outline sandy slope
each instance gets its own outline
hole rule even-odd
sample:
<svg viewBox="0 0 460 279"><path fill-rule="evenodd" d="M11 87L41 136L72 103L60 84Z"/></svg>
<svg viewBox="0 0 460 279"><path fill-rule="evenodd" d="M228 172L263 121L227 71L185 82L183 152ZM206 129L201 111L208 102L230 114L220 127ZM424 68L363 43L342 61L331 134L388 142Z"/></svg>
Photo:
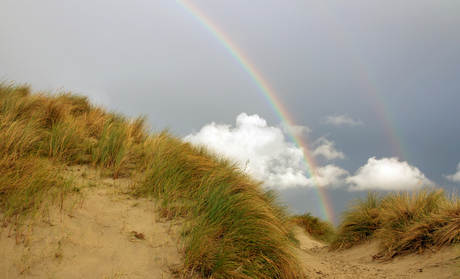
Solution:
<svg viewBox="0 0 460 279"><path fill-rule="evenodd" d="M181 265L180 246L178 242L178 235L180 224L169 221L159 220L155 214L154 203L145 199L135 199L125 194L132 181L125 179L103 179L93 170L79 165L67 169L67 174L75 178L75 184L81 189L79 193L67 200L62 210L55 205L52 210L34 218L34 223L23 226L23 236L9 225L1 230L0 249L0 278L174 278L174 273ZM301 245L298 253L310 278L460 278L456 273L460 271L459 251L451 248L435 253L402 257L389 262L372 261L372 257L377 251L377 244L373 243L359 246L342 252L328 252L322 243L313 240L297 227L297 232Z"/></svg>
<svg viewBox="0 0 460 279"><path fill-rule="evenodd" d="M158 220L155 215L153 202L142 199L133 199L123 193L131 181L120 179L100 179L95 172L84 167L74 167L67 170L76 174L78 186L87 186L81 190L84 195L78 195L67 202L62 212L57 207L44 218L37 218L36 225L28 227L34 231L25 231L25 237L21 237L16 245L17 232L9 230L11 225L3 229L0 242L0 278L141 278L172 278L172 271L180 265L179 246L177 242L178 224Z"/></svg>
<svg viewBox="0 0 460 279"><path fill-rule="evenodd" d="M298 232L301 243L299 254L301 260L307 269L307 273L310 278L415 278L460 278L460 252L458 248L447 248L435 253L429 253L421 255L410 255L403 257L399 257L390 262L374 261L372 256L377 254L378 243L371 243L362 245L340 252L328 252L327 247L303 234L299 227Z"/></svg>

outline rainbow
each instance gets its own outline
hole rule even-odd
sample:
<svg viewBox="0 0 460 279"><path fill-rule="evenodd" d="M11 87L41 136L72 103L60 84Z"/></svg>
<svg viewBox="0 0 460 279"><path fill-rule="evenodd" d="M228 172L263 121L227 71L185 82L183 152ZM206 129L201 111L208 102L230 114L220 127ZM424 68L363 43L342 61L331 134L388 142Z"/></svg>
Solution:
<svg viewBox="0 0 460 279"><path fill-rule="evenodd" d="M314 182L315 186L315 192L319 201L322 218L332 222L334 219L334 210L326 192L325 188L318 184L316 171L317 167L315 162L310 155L309 149L307 144L301 137L293 131L292 126L295 123L277 96L274 91L264 79L257 69L243 53L231 40L228 36L214 24L208 17L195 7L190 4L180 0L175 0L175 2L194 18L209 32L216 38L219 42L235 59L256 85L259 91L268 102L280 120L285 123L289 131L288 135L291 141L304 151L304 160L306 167L306 171Z"/></svg>
<svg viewBox="0 0 460 279"><path fill-rule="evenodd" d="M315 5L316 10L332 32L338 43L353 57L355 72L359 75L363 90L364 99L366 97L372 106L383 128L386 132L384 136L386 136L391 148L392 153L404 161L409 161L409 155L404 152L402 152L408 148L403 148L405 144L402 136L398 136L397 122L393 117L390 107L385 101L382 91L379 87L376 77L373 76L370 67L366 65L366 61L358 52L358 47L353 42L350 35L348 35L346 30L338 20L338 16L334 14L332 9L327 11L320 5Z"/></svg>

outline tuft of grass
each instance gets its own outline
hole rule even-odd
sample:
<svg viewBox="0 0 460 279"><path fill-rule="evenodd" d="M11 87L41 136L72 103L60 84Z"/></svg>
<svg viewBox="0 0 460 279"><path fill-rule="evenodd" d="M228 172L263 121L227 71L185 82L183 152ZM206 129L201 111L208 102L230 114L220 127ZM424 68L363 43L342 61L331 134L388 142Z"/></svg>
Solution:
<svg viewBox="0 0 460 279"><path fill-rule="evenodd" d="M317 217L311 215L311 213L305 213L307 214L293 216L291 220L296 224L304 229L305 229L306 233L315 239L320 241L324 243L330 243L335 236L336 232L335 228L330 222L324 221Z"/></svg>
<svg viewBox="0 0 460 279"><path fill-rule="evenodd" d="M349 210L342 214L343 218L338 230L338 235L333 239L330 249L335 250L346 249L370 239L375 239L380 243L379 251L376 257L385 260L389 260L396 256L427 251L434 251L444 246L458 243L460 239L460 203L457 196L448 197L442 188L429 188L425 187L411 192L403 191L392 193L382 197L372 191L364 198L355 199L349 206Z"/></svg>
<svg viewBox="0 0 460 279"><path fill-rule="evenodd" d="M0 121L0 156L14 156L15 158L19 158L23 156L37 152L40 143L44 136L44 133L39 128L38 122L34 119L28 120L21 119L10 121L1 116Z"/></svg>
<svg viewBox="0 0 460 279"><path fill-rule="evenodd" d="M85 127L85 131L87 131L88 137L94 141L100 140L102 133L106 123L111 116L106 111L99 107L92 107L91 110L80 116L80 120Z"/></svg>
<svg viewBox="0 0 460 279"><path fill-rule="evenodd" d="M70 117L57 123L51 127L45 138L42 149L45 154L44 155L62 162L68 162L70 163L78 161L77 154L82 153L82 151L85 147L84 143L86 138L85 132L79 124L81 123Z"/></svg>
<svg viewBox="0 0 460 279"><path fill-rule="evenodd" d="M0 115L2 115L2 119L12 122L18 120L22 118L32 118L32 114L37 106L38 104L35 99L31 94L31 90L29 85L15 85L4 81L0 83Z"/></svg>
<svg viewBox="0 0 460 279"><path fill-rule="evenodd" d="M114 179L127 174L137 168L137 165L144 164L146 155L144 151L145 146L144 143L149 138L148 127L146 123L146 117L142 116L131 120L127 120L122 115L112 114L102 118L105 122L98 139L92 148L92 158L93 166L99 165L104 169L110 170Z"/></svg>
<svg viewBox="0 0 460 279"><path fill-rule="evenodd" d="M377 234L377 236L380 241L380 252L386 258L391 258L397 255L403 255L415 252L421 252L427 249L431 249L435 243L433 235L438 226L432 222L431 218L433 214L438 212L442 203L446 202L446 196L443 189L434 189L425 188L411 192L404 191L389 195L385 200L381 207L380 216L382 224Z"/></svg>
<svg viewBox="0 0 460 279"><path fill-rule="evenodd" d="M138 117L129 121L128 124L127 130L128 130L129 137L134 144L142 144L146 141L150 134L150 131L149 126L147 122L147 117L146 115L142 115Z"/></svg>
<svg viewBox="0 0 460 279"><path fill-rule="evenodd" d="M4 222L9 222L10 218L16 215L23 216L27 216L37 211L44 202L49 203L60 199L62 201L63 197L70 191L70 182L59 175L59 171L54 168L48 160L34 156L25 156L19 159L12 156L3 156L0 160L0 205L4 214Z"/></svg>
<svg viewBox="0 0 460 279"><path fill-rule="evenodd" d="M126 123L110 117L106 122L102 131L101 137L92 153L94 166L97 164L104 168L111 170L114 179L124 174L130 158L130 147L128 131Z"/></svg>
<svg viewBox="0 0 460 279"><path fill-rule="evenodd" d="M436 213L432 215L431 219L432 223L437 224L438 229L434 233L434 237L436 246L440 247L446 245L452 245L460 243L460 199L455 195L450 202L444 202Z"/></svg>
<svg viewBox="0 0 460 279"><path fill-rule="evenodd" d="M45 94L43 93L34 95L34 102L38 105L34 106L37 107L35 113L38 117L42 125L45 129L49 129L63 120L70 117L79 117L90 111L92 107L87 97L66 92L61 92L53 94Z"/></svg>
<svg viewBox="0 0 460 279"><path fill-rule="evenodd" d="M382 199L377 192L368 192L365 198L360 197L350 202L346 211L342 215L342 220L338 228L336 236L332 239L330 247L331 250L343 250L364 242L373 238L376 231L380 229L382 225L381 217L380 215Z"/></svg>

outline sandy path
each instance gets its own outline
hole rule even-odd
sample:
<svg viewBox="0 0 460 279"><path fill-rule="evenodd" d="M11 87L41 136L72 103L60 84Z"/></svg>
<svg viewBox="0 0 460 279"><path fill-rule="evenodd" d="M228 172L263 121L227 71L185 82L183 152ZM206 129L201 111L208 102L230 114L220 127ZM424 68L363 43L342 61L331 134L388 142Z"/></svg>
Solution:
<svg viewBox="0 0 460 279"><path fill-rule="evenodd" d="M378 243L365 244L340 252L329 252L324 245L311 239L302 232L299 227L298 233L301 244L299 252L299 256L305 267L310 278L335 278L339 279L352 278L435 278L439 279L446 278L460 278L460 253L459 249L451 248L444 249L436 253L425 254L421 255L411 255L397 258L390 262L373 261L372 256L377 254Z"/></svg>
<svg viewBox="0 0 460 279"><path fill-rule="evenodd" d="M134 199L123 193L131 181L120 179L100 179L92 170L77 167L68 170L77 174L77 185L86 186L82 191L82 195L78 195L68 200L62 212L57 207L44 218L37 218L36 224L30 227L34 231L25 231L25 236L19 239L20 244L16 245L17 232L9 229L11 225L3 229L0 242L0 278L167 278L172 278L172 271L181 265L178 240L179 225L158 220L154 212L154 203L145 199Z"/></svg>

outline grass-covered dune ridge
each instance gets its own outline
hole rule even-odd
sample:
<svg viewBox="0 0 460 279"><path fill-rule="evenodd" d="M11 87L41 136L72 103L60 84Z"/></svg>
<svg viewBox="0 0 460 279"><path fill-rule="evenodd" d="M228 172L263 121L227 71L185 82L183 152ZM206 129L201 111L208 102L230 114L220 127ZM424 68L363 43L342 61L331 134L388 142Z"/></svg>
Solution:
<svg viewBox="0 0 460 279"><path fill-rule="evenodd" d="M313 238L320 241L324 243L329 243L333 240L336 235L336 231L334 227L330 222L324 221L317 217L313 216L309 213L301 215L296 215L291 218L292 221L300 227L304 229L307 234Z"/></svg>
<svg viewBox="0 0 460 279"><path fill-rule="evenodd" d="M71 178L62 176L62 171L67 165L86 164L99 170L102 176L133 178L132 195L151 197L158 201L160 214L166 218L181 218L185 220L183 230L184 264L182 271L190 276L220 278L303 278L304 274L295 253L295 241L286 209L278 203L276 195L272 192L263 190L260 183L239 169L230 159L222 157L201 146L194 146L181 140L167 131L152 132L147 123L146 117L128 118L118 113L108 111L91 103L85 96L62 92L52 94L40 92L32 93L29 86L2 82L0 86L0 203L4 224L12 224L20 231L26 219L41 218L49 205L62 202L76 191Z"/></svg>
<svg viewBox="0 0 460 279"><path fill-rule="evenodd" d="M331 243L331 249L336 250L345 249L372 239L377 240L380 244L380 254L375 256L385 259L390 259L399 255L405 255L410 253L437 250L441 247L460 243L460 201L457 195L448 196L442 188L423 188L412 192L403 191L382 196L374 192L369 192L365 198L359 198L350 203L348 210L342 214L342 221L338 229L337 235Z"/></svg>

